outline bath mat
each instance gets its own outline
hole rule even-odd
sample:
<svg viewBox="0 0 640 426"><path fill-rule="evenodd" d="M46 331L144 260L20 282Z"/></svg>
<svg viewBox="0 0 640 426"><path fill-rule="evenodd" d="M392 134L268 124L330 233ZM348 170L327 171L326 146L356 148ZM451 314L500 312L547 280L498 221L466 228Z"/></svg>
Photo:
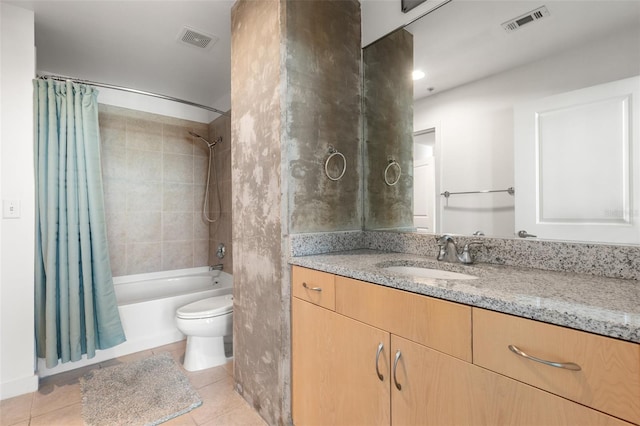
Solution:
<svg viewBox="0 0 640 426"><path fill-rule="evenodd" d="M202 404L201 399L179 367L168 353L161 353L142 360L91 371L81 378L82 404L82 413L85 423L91 426L134 425L156 425L188 412Z"/></svg>

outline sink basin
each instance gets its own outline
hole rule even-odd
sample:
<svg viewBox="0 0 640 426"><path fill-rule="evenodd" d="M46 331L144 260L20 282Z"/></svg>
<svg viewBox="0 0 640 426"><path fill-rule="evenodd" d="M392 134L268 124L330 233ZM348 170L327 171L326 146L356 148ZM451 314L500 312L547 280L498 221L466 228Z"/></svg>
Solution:
<svg viewBox="0 0 640 426"><path fill-rule="evenodd" d="M424 278L441 279L449 279L462 280L477 279L478 277L471 275L460 273L442 270L411 266L389 266L389 267L382 268L388 271Z"/></svg>

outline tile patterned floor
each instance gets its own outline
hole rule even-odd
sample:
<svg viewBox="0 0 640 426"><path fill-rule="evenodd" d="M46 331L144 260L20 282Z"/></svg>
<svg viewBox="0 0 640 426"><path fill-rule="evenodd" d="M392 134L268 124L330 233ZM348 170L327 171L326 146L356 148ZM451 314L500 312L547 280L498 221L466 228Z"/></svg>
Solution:
<svg viewBox="0 0 640 426"><path fill-rule="evenodd" d="M138 360L156 353L169 352L180 365L184 355L185 341L182 341L108 361L95 365L59 374L42 379L37 392L0 401L0 426L69 426L84 425L81 414L82 405L79 378L92 369ZM213 426L220 425L237 426L241 425L252 426L265 426L266 424L244 399L235 392L232 374L232 363L222 366L196 372L189 372L183 370L204 402L201 406L188 413L173 419L163 424L169 426Z"/></svg>

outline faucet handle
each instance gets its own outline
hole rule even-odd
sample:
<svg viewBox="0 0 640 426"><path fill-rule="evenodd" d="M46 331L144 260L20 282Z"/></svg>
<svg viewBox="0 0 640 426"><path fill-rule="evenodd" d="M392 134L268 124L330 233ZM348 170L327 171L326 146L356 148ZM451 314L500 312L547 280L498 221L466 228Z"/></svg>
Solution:
<svg viewBox="0 0 640 426"><path fill-rule="evenodd" d="M480 240L472 240L464 245L463 247L463 251L468 251L471 245L483 245L484 243L484 241Z"/></svg>
<svg viewBox="0 0 640 426"><path fill-rule="evenodd" d="M470 252L470 246L475 245L480 245L484 244L484 242L480 240L474 240L465 244L463 247L462 253L458 255L458 258L461 263L466 264L471 264L475 261L474 260Z"/></svg>
<svg viewBox="0 0 640 426"><path fill-rule="evenodd" d="M437 243L437 245L442 246L446 245L449 242L454 242L454 240L452 236L447 234L445 234L439 237L435 237L435 239Z"/></svg>

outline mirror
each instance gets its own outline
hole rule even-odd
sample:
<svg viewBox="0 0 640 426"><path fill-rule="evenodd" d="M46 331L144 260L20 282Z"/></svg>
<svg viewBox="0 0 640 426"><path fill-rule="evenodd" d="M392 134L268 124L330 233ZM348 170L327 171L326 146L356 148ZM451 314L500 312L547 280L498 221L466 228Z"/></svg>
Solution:
<svg viewBox="0 0 640 426"><path fill-rule="evenodd" d="M640 64L640 1L464 1L454 0L410 24L364 48L364 101L365 229L416 229L430 232L519 238L517 230L546 239L640 244L638 203L640 199L640 167L637 122ZM588 93L610 89L620 81L626 81L628 90L636 94L606 106L601 99L620 98L619 94L590 99ZM391 157L397 158L404 174L393 188L385 184L382 171ZM611 120L623 121L621 134L601 130ZM425 72L425 78L411 82L409 77L414 68ZM580 122L571 127L552 127L552 123ZM581 104L562 104L566 99L578 96ZM543 129L555 129L554 137L539 135ZM618 225L622 238L605 231ZM400 54L411 45L413 56L407 59ZM570 215L560 210L583 205ZM522 221L521 216L533 217L533 222ZM597 109L586 111L589 105L596 105ZM564 142L580 138L575 144ZM552 203L567 204L557 208Z"/></svg>

